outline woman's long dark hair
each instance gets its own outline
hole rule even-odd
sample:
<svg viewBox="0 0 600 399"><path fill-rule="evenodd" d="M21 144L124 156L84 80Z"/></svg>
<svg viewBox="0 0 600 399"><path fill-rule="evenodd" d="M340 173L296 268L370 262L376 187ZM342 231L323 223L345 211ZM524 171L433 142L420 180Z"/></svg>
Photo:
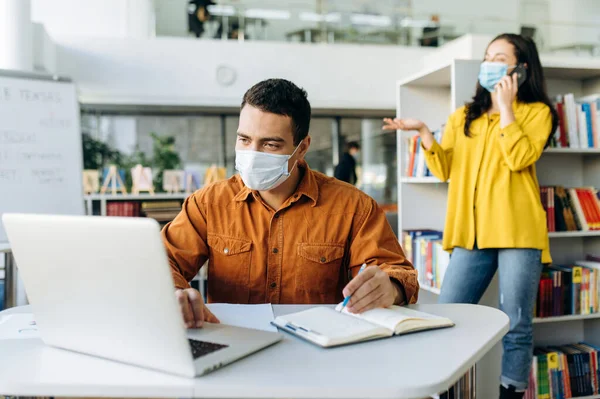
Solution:
<svg viewBox="0 0 600 399"><path fill-rule="evenodd" d="M527 78L517 92L517 100L524 103L542 102L550 108L552 117L552 127L549 133L547 145L558 124L558 115L554 107L547 94L546 85L540 60L537 48L533 40L517 34L512 34L506 33L498 36L491 41L505 40L512 44L514 48L514 53L517 60L517 64L527 64ZM491 98L491 94L477 82L476 92L470 103L466 104L464 134L470 137L470 127L472 122L490 109L492 103Z"/></svg>

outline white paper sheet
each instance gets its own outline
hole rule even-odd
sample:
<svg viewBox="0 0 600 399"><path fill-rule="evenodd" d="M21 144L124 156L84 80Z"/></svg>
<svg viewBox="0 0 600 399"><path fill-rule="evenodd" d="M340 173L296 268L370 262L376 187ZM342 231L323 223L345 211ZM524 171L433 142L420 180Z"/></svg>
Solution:
<svg viewBox="0 0 600 399"><path fill-rule="evenodd" d="M9 315L0 316L0 340L13 339L25 339L40 338L39 332L34 320L34 317L32 313L21 313Z"/></svg>
<svg viewBox="0 0 600 399"><path fill-rule="evenodd" d="M277 332L277 328L270 324L274 319L273 311L271 304L248 305L228 304L208 304L209 310L218 317L221 323L235 326L255 329L274 332Z"/></svg>

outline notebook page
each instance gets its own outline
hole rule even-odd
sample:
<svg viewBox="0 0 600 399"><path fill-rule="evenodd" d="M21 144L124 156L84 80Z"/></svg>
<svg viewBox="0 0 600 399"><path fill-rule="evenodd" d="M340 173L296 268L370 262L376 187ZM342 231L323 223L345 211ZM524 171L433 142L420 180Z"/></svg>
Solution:
<svg viewBox="0 0 600 399"><path fill-rule="evenodd" d="M393 305L387 308L380 308L370 310L361 314L350 314L345 308L343 312L351 315L357 318L365 320L382 326L393 331L396 331L398 325L407 320L423 321L425 325L434 324L438 324L434 321L444 321L447 319L441 317L418 311L408 308Z"/></svg>
<svg viewBox="0 0 600 399"><path fill-rule="evenodd" d="M280 318L297 326L303 327L332 340L345 339L351 340L356 337L368 335L383 330L380 326L371 323L365 320L354 318L342 313L337 312L333 309L324 307L316 307L311 309L293 314L282 316ZM392 334L393 329L387 332L388 336Z"/></svg>

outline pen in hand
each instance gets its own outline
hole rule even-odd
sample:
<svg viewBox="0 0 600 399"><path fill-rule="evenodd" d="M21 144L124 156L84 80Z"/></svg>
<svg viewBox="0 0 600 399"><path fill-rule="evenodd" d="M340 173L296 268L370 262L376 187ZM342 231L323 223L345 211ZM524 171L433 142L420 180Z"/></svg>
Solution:
<svg viewBox="0 0 600 399"><path fill-rule="evenodd" d="M350 295L346 297L345 297L341 307L340 306L339 312L342 312L347 305L351 297L351 295ZM357 275L361 273L366 267L366 263L367 262L363 263Z"/></svg>

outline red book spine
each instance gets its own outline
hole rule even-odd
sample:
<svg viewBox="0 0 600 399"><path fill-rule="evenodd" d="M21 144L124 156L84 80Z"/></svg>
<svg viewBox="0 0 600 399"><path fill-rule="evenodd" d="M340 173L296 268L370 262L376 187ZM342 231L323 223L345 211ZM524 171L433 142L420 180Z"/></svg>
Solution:
<svg viewBox="0 0 600 399"><path fill-rule="evenodd" d="M548 197L550 205L549 207L550 211L550 224L551 226L550 231L555 233L556 229L556 219L555 214L554 191L554 187L548 187Z"/></svg>
<svg viewBox="0 0 600 399"><path fill-rule="evenodd" d="M594 189L590 188L586 190L586 192L590 207L592 211L596 228L600 229L600 207Z"/></svg>
<svg viewBox="0 0 600 399"><path fill-rule="evenodd" d="M566 129L566 123L564 111L564 104L559 102L556 105L557 112L559 116L559 121L560 143L561 147L569 147L568 136Z"/></svg>
<svg viewBox="0 0 600 399"><path fill-rule="evenodd" d="M590 211L589 204L587 200L586 196L583 190L581 189L575 189L576 194L581 206L584 216L585 219L591 231L595 229Z"/></svg>

